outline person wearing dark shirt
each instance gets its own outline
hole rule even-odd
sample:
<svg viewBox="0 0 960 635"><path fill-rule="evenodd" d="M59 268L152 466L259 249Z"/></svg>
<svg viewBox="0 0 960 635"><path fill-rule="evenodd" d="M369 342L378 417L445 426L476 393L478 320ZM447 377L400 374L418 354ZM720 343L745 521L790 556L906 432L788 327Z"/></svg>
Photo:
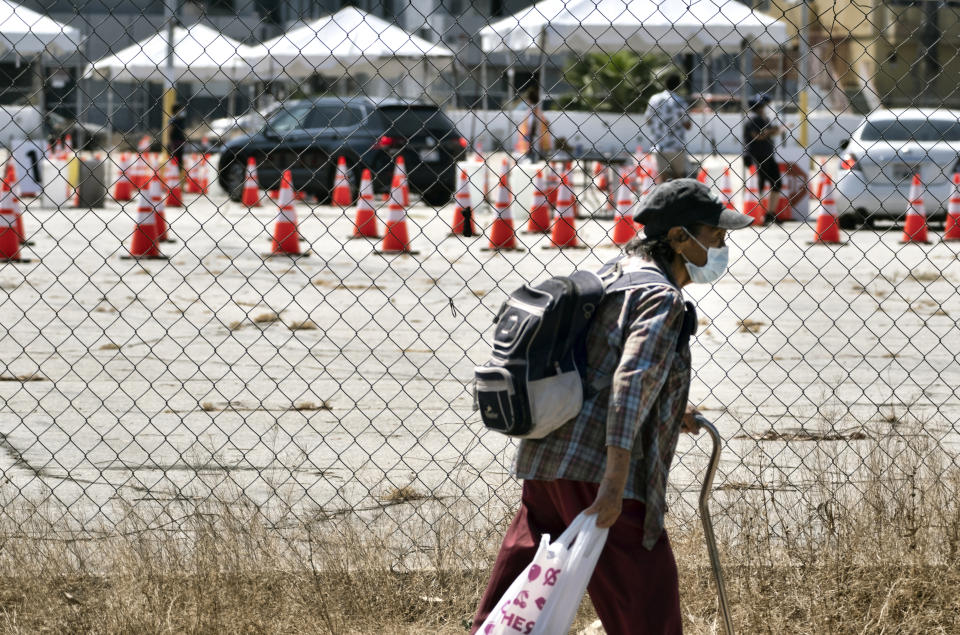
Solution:
<svg viewBox="0 0 960 635"><path fill-rule="evenodd" d="M182 104L176 103L172 109L172 115L168 121L168 132L169 138L167 151L169 157L177 159L178 164L182 171L183 163L183 154L186 141L185 122L185 115Z"/></svg>
<svg viewBox="0 0 960 635"><path fill-rule="evenodd" d="M747 170L752 165L757 167L758 186L760 193L769 186L770 192L767 208L767 218L775 216L778 208L781 188L781 179L772 138L781 132L780 128L772 125L764 113L769 100L766 96L761 95L751 100L749 113L743 129L744 155L744 163Z"/></svg>

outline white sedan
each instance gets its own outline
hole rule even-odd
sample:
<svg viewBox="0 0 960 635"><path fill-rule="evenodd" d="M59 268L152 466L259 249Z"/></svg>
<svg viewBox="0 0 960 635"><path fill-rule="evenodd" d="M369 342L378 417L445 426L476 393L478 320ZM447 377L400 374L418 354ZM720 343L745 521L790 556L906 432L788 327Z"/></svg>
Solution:
<svg viewBox="0 0 960 635"><path fill-rule="evenodd" d="M918 173L924 186L923 196L926 213L932 217L943 217L952 191L952 175L957 169L960 156L960 111L940 109L897 109L876 111L867 116L843 147L840 172L837 181L836 194L841 227L848 229L863 225L869 226L877 219L902 219L906 214L909 192L913 176Z"/></svg>

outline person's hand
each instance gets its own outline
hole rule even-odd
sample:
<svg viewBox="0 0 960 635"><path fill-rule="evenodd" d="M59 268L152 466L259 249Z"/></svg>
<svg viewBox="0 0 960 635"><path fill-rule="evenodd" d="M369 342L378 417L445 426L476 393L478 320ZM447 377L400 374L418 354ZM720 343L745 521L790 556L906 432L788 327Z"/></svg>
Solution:
<svg viewBox="0 0 960 635"><path fill-rule="evenodd" d="M684 415L681 422L681 431L688 434L698 435L701 430L701 425L696 421L696 416L701 414L697 408L688 404Z"/></svg>
<svg viewBox="0 0 960 635"><path fill-rule="evenodd" d="M596 526L601 529L611 527L616 521L620 515L622 510L622 506L623 488L618 486L606 478L600 482L596 498L593 504L583 512L587 515L597 514Z"/></svg>

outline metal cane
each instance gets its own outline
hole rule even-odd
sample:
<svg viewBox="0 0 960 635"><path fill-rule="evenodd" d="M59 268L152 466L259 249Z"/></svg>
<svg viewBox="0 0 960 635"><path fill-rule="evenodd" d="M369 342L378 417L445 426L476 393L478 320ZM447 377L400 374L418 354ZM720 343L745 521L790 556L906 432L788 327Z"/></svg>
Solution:
<svg viewBox="0 0 960 635"><path fill-rule="evenodd" d="M718 592L720 614L723 621L726 635L734 635L733 627L726 596L723 576L714 532L709 510L709 499L711 494L714 475L719 462L721 447L721 439L717 430L711 422L698 413L695 417L696 422L707 431L713 442L712 452L707 471L699 497L699 508L710 560Z"/></svg>

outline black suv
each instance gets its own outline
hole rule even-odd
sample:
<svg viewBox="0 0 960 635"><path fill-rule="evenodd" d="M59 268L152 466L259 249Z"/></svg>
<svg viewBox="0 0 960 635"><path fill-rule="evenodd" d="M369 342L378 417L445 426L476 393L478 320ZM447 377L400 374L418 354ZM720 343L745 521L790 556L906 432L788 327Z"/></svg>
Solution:
<svg viewBox="0 0 960 635"><path fill-rule="evenodd" d="M248 157L256 160L259 183L262 189L276 189L284 170L291 170L295 189L315 194L322 202L330 197L338 157L344 156L352 172L354 187L359 183L364 167L372 171L375 193L389 191L395 157L402 154L406 165L411 191L419 193L426 204L437 206L448 203L455 191L456 163L465 157L467 144L448 117L437 106L393 99L378 101L357 97L290 101L281 106L258 133L231 140L223 146L219 167L219 183L234 200L240 200Z"/></svg>

